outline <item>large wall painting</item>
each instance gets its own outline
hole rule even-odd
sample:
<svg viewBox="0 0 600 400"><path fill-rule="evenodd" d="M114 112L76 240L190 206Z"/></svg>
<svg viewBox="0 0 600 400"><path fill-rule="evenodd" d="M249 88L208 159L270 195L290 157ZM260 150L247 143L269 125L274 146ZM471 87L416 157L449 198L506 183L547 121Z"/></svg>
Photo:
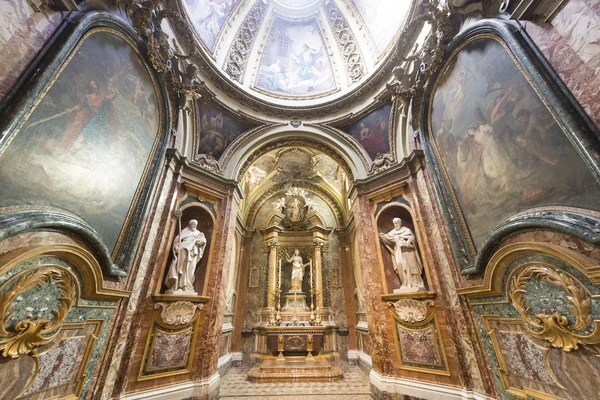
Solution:
<svg viewBox="0 0 600 400"><path fill-rule="evenodd" d="M336 85L331 64L318 23L315 18L306 21L294 22L276 18L271 27L256 83L254 88L282 96L319 96L326 95L336 90Z"/></svg>
<svg viewBox="0 0 600 400"><path fill-rule="evenodd" d="M30 63L36 56L59 25L63 19L62 13L56 12L35 13L27 1L15 0L1 0L0 5L0 60L0 101L2 101L15 84Z"/></svg>
<svg viewBox="0 0 600 400"><path fill-rule="evenodd" d="M375 7L372 0L349 0L352 1L360 13L364 21L370 32L377 49L380 55L385 51L395 37L406 18L412 6L413 1L405 0L401 1L395 0L379 0Z"/></svg>
<svg viewBox="0 0 600 400"><path fill-rule="evenodd" d="M553 205L599 210L600 186L564 132L503 45L491 37L480 37L458 49L445 66L437 82L429 113L430 122L429 131L433 138L434 149L443 165L443 173L452 190L451 196L463 218L474 245L478 249L495 226L510 216L530 208Z"/></svg>
<svg viewBox="0 0 600 400"><path fill-rule="evenodd" d="M201 39L209 48L213 47L221 29L224 24L239 0L185 0L189 13L190 19L197 32Z"/></svg>
<svg viewBox="0 0 600 400"><path fill-rule="evenodd" d="M365 149L372 159L376 158L378 154L385 154L390 152L389 130L391 126L390 119L393 102L389 101L381 107L359 120L341 129L354 137Z"/></svg>
<svg viewBox="0 0 600 400"><path fill-rule="evenodd" d="M0 150L0 207L26 205L56 207L78 215L96 230L110 251L115 252L143 182L158 139L161 112L156 91L156 82L134 48L116 31L99 28L86 33L6 144Z"/></svg>
<svg viewBox="0 0 600 400"><path fill-rule="evenodd" d="M204 101L200 101L197 108L199 115L197 119L198 123L198 154L211 154L218 159L229 144L235 140L240 135L253 127L248 124L234 118L225 112Z"/></svg>

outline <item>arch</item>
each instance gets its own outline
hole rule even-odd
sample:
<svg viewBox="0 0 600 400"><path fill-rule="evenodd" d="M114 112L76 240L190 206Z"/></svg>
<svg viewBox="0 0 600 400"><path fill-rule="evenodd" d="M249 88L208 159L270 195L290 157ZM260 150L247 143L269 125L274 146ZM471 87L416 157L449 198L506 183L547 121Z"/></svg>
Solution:
<svg viewBox="0 0 600 400"><path fill-rule="evenodd" d="M366 177L370 168L370 159L367 153L359 144L354 142L340 131L313 125L304 125L296 129L288 125L281 124L268 126L253 131L236 139L228 149L226 149L219 162L225 178L235 180L240 176L240 172L247 168L246 163L251 157L266 149L271 150L278 147L293 145L311 147L325 152L331 155L336 155L335 160L348 167L352 179L362 179Z"/></svg>

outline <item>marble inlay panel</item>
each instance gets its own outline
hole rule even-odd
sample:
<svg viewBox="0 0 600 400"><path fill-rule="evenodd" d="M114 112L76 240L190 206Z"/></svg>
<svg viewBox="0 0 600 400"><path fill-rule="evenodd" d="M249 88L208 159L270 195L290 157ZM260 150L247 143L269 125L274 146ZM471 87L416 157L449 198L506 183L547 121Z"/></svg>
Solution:
<svg viewBox="0 0 600 400"><path fill-rule="evenodd" d="M192 330L190 329L183 332L174 334L156 330L153 349L150 360L149 370L153 370L185 366L187 363L188 348L192 337Z"/></svg>
<svg viewBox="0 0 600 400"><path fill-rule="evenodd" d="M497 336L501 346L506 365L509 369L508 373L515 376L519 376L527 379L544 382L550 384L554 384L552 379L544 367L544 349L532 343L522 334L516 333L500 332Z"/></svg>
<svg viewBox="0 0 600 400"><path fill-rule="evenodd" d="M64 339L48 351L39 355L39 363L40 369L31 387L27 390L26 395L69 383L76 368L81 361L82 356L81 351L85 338L81 337Z"/></svg>
<svg viewBox="0 0 600 400"><path fill-rule="evenodd" d="M402 354L403 362L407 362L419 364L440 365L441 361L437 349L436 339L432 328L426 330L418 331L409 330L404 328L400 325L398 325L398 331Z"/></svg>

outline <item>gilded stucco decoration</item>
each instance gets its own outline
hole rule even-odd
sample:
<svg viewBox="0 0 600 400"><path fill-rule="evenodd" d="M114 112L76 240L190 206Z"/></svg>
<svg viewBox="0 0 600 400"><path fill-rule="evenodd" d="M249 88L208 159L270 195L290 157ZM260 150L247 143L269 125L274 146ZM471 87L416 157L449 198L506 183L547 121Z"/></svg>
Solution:
<svg viewBox="0 0 600 400"><path fill-rule="evenodd" d="M241 27L237 32L230 48L228 52L224 67L225 71L229 74L232 79L240 83L243 82L244 75L251 51L260 28L264 19L267 8L267 4L262 1L257 1L252 7L249 13L244 20Z"/></svg>
<svg viewBox="0 0 600 400"><path fill-rule="evenodd" d="M394 302L388 302L389 307L393 307L399 319L406 323L412 324L421 323L430 317L430 308L434 306L434 301L429 299L422 301L411 299L400 299Z"/></svg>
<svg viewBox="0 0 600 400"><path fill-rule="evenodd" d="M554 347L558 347L567 352L578 349L581 345L585 346L592 344L600 343L600 329L594 328L591 334L586 335L581 333L588 331L593 323L591 309L591 296L570 274L542 265L532 265L522 269L513 277L510 285L509 294L513 304L525 322L527 331L535 338L547 341ZM566 315L554 310L551 314L546 311L532 315L531 309L527 304L526 296L528 292L528 287L531 282L536 280L546 282L566 293L566 299L571 303L566 306L576 319L573 324Z"/></svg>
<svg viewBox="0 0 600 400"><path fill-rule="evenodd" d="M335 40L339 48L345 64L347 75L351 83L357 83L366 73L366 67L357 40L344 16L333 0L325 2L325 10L329 23L334 34Z"/></svg>
<svg viewBox="0 0 600 400"><path fill-rule="evenodd" d="M17 358L25 354L31 353L38 347L50 343L58 334L67 315L79 297L79 290L77 280L73 274L66 269L56 266L50 266L20 273L7 281L0 288L0 350L3 357ZM42 309L38 314L34 314L32 309L23 319L19 318L19 314L14 311L20 297L26 293L37 288L41 288L47 285L51 285L56 288L58 296L55 307L51 311L52 318L41 317ZM16 319L20 320L15 323L10 322Z"/></svg>
<svg viewBox="0 0 600 400"><path fill-rule="evenodd" d="M204 304L197 304L187 301L178 301L173 303L159 302L154 305L155 310L160 309L160 317L163 323L170 325L177 326L189 324L197 315L197 311L202 310Z"/></svg>

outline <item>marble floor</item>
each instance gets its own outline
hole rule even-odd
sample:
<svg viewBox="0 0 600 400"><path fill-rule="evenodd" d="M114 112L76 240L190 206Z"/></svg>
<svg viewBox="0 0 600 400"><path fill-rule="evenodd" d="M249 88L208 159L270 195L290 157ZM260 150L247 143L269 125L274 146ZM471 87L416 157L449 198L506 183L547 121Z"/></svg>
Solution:
<svg viewBox="0 0 600 400"><path fill-rule="evenodd" d="M220 394L220 400L373 400L370 394L368 377L358 366L348 366L343 368L344 372L344 378L336 382L309 382L287 383L259 383L247 381L246 375L250 368L233 368L221 379Z"/></svg>

